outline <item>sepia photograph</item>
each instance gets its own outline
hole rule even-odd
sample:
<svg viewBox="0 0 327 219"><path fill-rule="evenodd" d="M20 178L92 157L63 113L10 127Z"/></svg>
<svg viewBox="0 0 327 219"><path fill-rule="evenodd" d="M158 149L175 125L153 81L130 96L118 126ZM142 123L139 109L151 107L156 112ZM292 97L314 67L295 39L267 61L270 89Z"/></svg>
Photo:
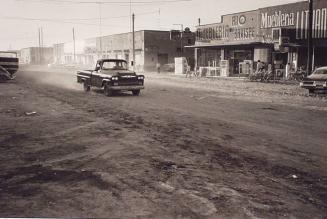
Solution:
<svg viewBox="0 0 327 219"><path fill-rule="evenodd" d="M257 219L262 218L327 219L327 0L58 0L0 0L0 218L64 218L163 219Z"/></svg>

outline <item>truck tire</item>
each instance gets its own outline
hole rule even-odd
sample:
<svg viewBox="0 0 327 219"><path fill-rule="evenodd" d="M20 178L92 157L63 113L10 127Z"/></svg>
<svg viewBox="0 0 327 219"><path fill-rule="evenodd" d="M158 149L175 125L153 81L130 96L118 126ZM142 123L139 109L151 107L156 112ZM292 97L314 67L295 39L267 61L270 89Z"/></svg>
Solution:
<svg viewBox="0 0 327 219"><path fill-rule="evenodd" d="M109 85L106 84L104 87L104 94L107 96L113 96L114 93L113 90L111 90Z"/></svg>
<svg viewBox="0 0 327 219"><path fill-rule="evenodd" d="M313 89L309 89L309 94L314 94L315 92L315 90Z"/></svg>
<svg viewBox="0 0 327 219"><path fill-rule="evenodd" d="M132 92L134 96L139 96L140 92L140 90L133 90Z"/></svg>
<svg viewBox="0 0 327 219"><path fill-rule="evenodd" d="M83 83L83 88L85 92L89 92L90 90L90 84L89 86L85 80Z"/></svg>

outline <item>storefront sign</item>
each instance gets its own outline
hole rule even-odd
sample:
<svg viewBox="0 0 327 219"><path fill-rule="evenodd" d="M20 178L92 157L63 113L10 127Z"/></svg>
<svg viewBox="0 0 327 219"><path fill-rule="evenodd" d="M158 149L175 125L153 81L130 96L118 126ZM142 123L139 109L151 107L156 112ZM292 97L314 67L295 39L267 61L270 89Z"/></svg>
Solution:
<svg viewBox="0 0 327 219"><path fill-rule="evenodd" d="M313 11L313 37L316 38L327 38L327 8L323 8L321 9L317 9ZM302 39L307 38L308 32L308 11L300 11L302 12L297 12L296 17L297 17L296 26L296 35L297 39Z"/></svg>
<svg viewBox="0 0 327 219"><path fill-rule="evenodd" d="M281 28L294 29L296 34L296 39L306 39L308 34L309 14L307 8L308 4L302 2L298 3L289 5L284 5L282 9L281 6L274 7L261 10L259 20L259 24L261 29ZM327 1L320 1L316 6L313 12L313 38L327 38Z"/></svg>
<svg viewBox="0 0 327 219"><path fill-rule="evenodd" d="M249 41L256 39L257 26L257 22L258 11L252 11L250 12L246 12L241 14L227 15L222 18L223 22L221 23L203 26L198 27L197 32L197 42L204 43L209 43L212 41L245 41L243 40Z"/></svg>
<svg viewBox="0 0 327 219"><path fill-rule="evenodd" d="M274 28L279 27L294 26L295 22L295 14L293 13L283 13L280 11L278 12L273 13L275 14L270 15L269 16L267 12L261 14L261 28Z"/></svg>

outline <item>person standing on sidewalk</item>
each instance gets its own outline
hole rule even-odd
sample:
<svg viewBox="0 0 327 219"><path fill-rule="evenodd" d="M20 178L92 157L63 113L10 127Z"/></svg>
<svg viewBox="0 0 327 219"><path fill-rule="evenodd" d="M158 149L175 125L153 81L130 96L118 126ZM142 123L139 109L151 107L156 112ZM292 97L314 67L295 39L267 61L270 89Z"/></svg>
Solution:
<svg viewBox="0 0 327 219"><path fill-rule="evenodd" d="M189 75L190 79L192 76L191 72L191 68L190 65L187 65L186 68L186 79Z"/></svg>
<svg viewBox="0 0 327 219"><path fill-rule="evenodd" d="M289 78L289 74L290 74L291 67L290 63L287 63L285 67L285 78Z"/></svg>
<svg viewBox="0 0 327 219"><path fill-rule="evenodd" d="M158 62L156 65L158 75L160 72L161 68L161 64Z"/></svg>

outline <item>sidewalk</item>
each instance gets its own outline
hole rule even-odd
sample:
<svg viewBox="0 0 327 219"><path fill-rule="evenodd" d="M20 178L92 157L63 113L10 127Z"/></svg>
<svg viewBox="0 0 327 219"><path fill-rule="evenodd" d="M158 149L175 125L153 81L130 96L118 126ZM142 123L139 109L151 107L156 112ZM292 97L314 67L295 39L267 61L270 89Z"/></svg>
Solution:
<svg viewBox="0 0 327 219"><path fill-rule="evenodd" d="M300 88L299 83L270 83L252 82L246 79L242 78L184 78L186 77L172 74L145 73L146 78L145 83L149 82L153 84L163 84L168 87L170 86L196 90L203 90L208 92L208 96L216 97L216 96L254 102L263 102L299 106L311 109L318 109L327 110L327 100L326 96L309 96L307 89Z"/></svg>

